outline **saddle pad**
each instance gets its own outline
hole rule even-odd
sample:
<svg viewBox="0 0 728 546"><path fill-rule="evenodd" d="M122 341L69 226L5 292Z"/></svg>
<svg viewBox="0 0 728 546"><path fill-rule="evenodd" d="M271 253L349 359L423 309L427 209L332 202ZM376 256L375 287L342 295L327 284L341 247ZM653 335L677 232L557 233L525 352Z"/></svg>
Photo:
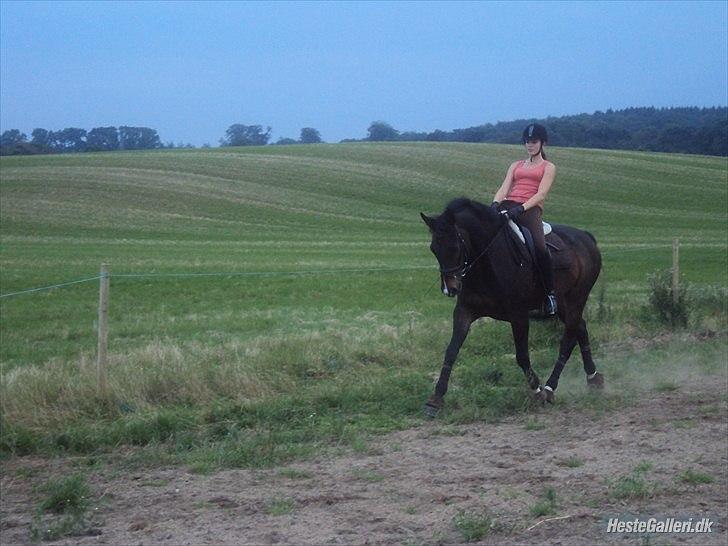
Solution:
<svg viewBox="0 0 728 546"><path fill-rule="evenodd" d="M511 229L523 244L527 244L526 243L524 236L519 227L516 223L509 219L508 224Z"/></svg>
<svg viewBox="0 0 728 546"><path fill-rule="evenodd" d="M556 233L552 232L545 238L547 247L550 251L552 260L552 266L554 270L564 269L568 269L572 266L573 260L573 252Z"/></svg>
<svg viewBox="0 0 728 546"><path fill-rule="evenodd" d="M525 239L518 225L514 221L509 219L508 222L509 226L516 235L519 238L521 242L525 244ZM544 236L548 235L552 233L552 225L546 222L542 222L543 226Z"/></svg>

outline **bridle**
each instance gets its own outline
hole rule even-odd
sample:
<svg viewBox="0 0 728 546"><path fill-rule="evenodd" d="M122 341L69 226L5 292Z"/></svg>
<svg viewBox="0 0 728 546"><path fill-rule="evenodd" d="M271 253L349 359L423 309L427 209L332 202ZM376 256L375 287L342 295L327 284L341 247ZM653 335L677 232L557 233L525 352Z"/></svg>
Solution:
<svg viewBox="0 0 728 546"><path fill-rule="evenodd" d="M501 224L489 243L483 251L471 261L469 260L468 253L468 248L459 230L456 229L458 244L462 261L458 266L444 269L440 267L440 273L443 275L447 275L456 272L454 276L462 279L466 277L477 261L486 254L494 243L501 230L505 224Z"/></svg>

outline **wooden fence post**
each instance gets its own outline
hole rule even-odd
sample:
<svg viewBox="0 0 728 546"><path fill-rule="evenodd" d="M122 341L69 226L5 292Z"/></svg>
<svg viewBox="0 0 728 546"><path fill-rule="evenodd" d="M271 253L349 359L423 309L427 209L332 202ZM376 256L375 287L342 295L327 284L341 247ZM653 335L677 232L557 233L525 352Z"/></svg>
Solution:
<svg viewBox="0 0 728 546"><path fill-rule="evenodd" d="M107 393L107 352L108 330L108 312L109 286L108 265L104 262L101 266L100 275L99 307L98 324L97 374L97 388L99 396L105 396Z"/></svg>
<svg viewBox="0 0 728 546"><path fill-rule="evenodd" d="M678 290L679 290L679 238L673 238L672 253L673 260L672 275L672 292L673 302L677 305L679 298Z"/></svg>

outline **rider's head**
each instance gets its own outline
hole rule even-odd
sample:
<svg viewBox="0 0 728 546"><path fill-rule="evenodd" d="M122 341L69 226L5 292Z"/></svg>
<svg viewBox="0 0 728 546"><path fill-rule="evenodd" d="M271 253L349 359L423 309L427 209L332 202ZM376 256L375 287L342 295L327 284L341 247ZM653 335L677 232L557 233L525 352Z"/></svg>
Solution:
<svg viewBox="0 0 728 546"><path fill-rule="evenodd" d="M545 127L536 123L527 125L522 134L522 139L530 156L536 155L540 152L541 156L546 159L545 155L543 151L543 146L548 142L548 135Z"/></svg>

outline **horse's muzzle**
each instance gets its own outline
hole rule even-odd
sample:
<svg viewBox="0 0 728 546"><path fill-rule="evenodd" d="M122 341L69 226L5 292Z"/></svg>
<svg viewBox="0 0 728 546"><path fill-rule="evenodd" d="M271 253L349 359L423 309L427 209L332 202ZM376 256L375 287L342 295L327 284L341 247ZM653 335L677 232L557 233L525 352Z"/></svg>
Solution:
<svg viewBox="0 0 728 546"><path fill-rule="evenodd" d="M441 289L444 295L451 297L456 297L461 290L462 284L460 278L455 276L449 275L441 275Z"/></svg>

